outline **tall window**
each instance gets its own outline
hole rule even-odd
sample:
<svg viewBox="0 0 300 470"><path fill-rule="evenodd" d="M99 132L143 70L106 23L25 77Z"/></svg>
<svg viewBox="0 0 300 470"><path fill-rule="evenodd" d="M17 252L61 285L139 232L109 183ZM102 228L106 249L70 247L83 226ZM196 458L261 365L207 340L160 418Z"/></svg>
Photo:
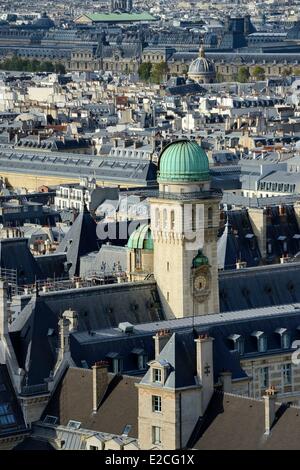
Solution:
<svg viewBox="0 0 300 470"><path fill-rule="evenodd" d="M261 352L266 352L267 350L267 338L263 333L262 335L258 337L258 351Z"/></svg>
<svg viewBox="0 0 300 470"><path fill-rule="evenodd" d="M163 209L163 229L167 229L167 209Z"/></svg>
<svg viewBox="0 0 300 470"><path fill-rule="evenodd" d="M288 332L286 332L282 334L281 339L281 347L284 349L289 349L290 347L290 336Z"/></svg>
<svg viewBox="0 0 300 470"><path fill-rule="evenodd" d="M157 426L152 426L152 443L155 444L161 444L161 428Z"/></svg>
<svg viewBox="0 0 300 470"><path fill-rule="evenodd" d="M155 369L157 368L153 369L153 382L160 383L162 382L162 378L161 369Z"/></svg>
<svg viewBox="0 0 300 470"><path fill-rule="evenodd" d="M170 227L173 232L175 228L175 214L173 209L170 214Z"/></svg>
<svg viewBox="0 0 300 470"><path fill-rule="evenodd" d="M142 251L141 249L140 249L136 249L135 252L135 268L137 269L141 269L142 265L142 260L141 262L142 254L141 255Z"/></svg>
<svg viewBox="0 0 300 470"><path fill-rule="evenodd" d="M289 362L289 364L285 364L282 366L283 378L283 385L291 385L292 383L292 366Z"/></svg>
<svg viewBox="0 0 300 470"><path fill-rule="evenodd" d="M123 360L120 358L115 358L117 359L113 359L113 372L117 374L122 372L123 368Z"/></svg>
<svg viewBox="0 0 300 470"><path fill-rule="evenodd" d="M146 355L142 354L138 355L138 369L141 370L145 370L147 368L147 364L148 358Z"/></svg>
<svg viewBox="0 0 300 470"><path fill-rule="evenodd" d="M269 385L269 371L268 367L263 367L259 369L259 378L260 388L267 388Z"/></svg>
<svg viewBox="0 0 300 470"><path fill-rule="evenodd" d="M160 228L160 212L159 208L156 208L155 211L155 222L156 228Z"/></svg>
<svg viewBox="0 0 300 470"><path fill-rule="evenodd" d="M155 412L161 412L161 396L157 396L155 395L153 396L152 397L152 411Z"/></svg>
<svg viewBox="0 0 300 470"><path fill-rule="evenodd" d="M196 229L196 206L194 203L192 206L192 231L195 231Z"/></svg>
<svg viewBox="0 0 300 470"><path fill-rule="evenodd" d="M208 227L212 227L213 223L213 209L214 208L210 207L208 209Z"/></svg>
<svg viewBox="0 0 300 470"><path fill-rule="evenodd" d="M244 340L241 336L236 342L236 348L240 355L243 355L244 353Z"/></svg>

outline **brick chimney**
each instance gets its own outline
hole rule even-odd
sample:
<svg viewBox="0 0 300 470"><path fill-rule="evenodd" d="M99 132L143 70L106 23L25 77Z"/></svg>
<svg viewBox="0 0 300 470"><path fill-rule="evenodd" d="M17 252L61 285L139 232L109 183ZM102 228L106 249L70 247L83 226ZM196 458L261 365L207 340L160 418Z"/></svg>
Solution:
<svg viewBox="0 0 300 470"><path fill-rule="evenodd" d="M265 435L269 435L273 424L275 419L275 408L277 396L277 391L276 393L275 387L270 387L270 388L266 390L264 397L263 395L264 400L265 422Z"/></svg>
<svg viewBox="0 0 300 470"><path fill-rule="evenodd" d="M197 376L199 384L202 385L202 415L204 414L207 407L212 396L214 388L213 353L213 338L207 334L203 334L198 337L195 341L196 345L196 358Z"/></svg>
<svg viewBox="0 0 300 470"><path fill-rule="evenodd" d="M170 330L164 329L162 329L157 331L155 336L153 336L154 341L155 345L155 359L157 359L160 353L164 347L167 343L171 336L171 334Z"/></svg>
<svg viewBox="0 0 300 470"><path fill-rule="evenodd" d="M93 398L93 413L96 413L101 402L107 389L108 383L108 365L106 361L96 362L92 369L92 384L93 390L92 388Z"/></svg>

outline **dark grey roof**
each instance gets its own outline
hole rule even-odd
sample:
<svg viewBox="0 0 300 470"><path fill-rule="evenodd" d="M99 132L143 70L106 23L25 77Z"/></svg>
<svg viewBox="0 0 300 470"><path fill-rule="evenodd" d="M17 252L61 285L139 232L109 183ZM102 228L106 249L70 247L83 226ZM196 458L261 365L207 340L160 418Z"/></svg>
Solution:
<svg viewBox="0 0 300 470"><path fill-rule="evenodd" d="M287 304L300 302L300 262L267 266L263 266L229 271L219 272L219 286L220 308L221 312L228 312L241 309L248 309ZM231 288L234 284L234 289Z"/></svg>
<svg viewBox="0 0 300 470"><path fill-rule="evenodd" d="M144 283L107 285L89 288L75 289L64 291L41 293L37 299L34 295L31 299L25 298L26 305L10 327L10 332L12 341L20 367L24 368L27 372L27 381L23 385L44 384L44 378L48 378L55 365L57 357L58 333L58 321L62 313L68 309L74 309L78 314L78 330L86 333L87 340L81 341L80 335L71 340L71 354L77 365L82 366L81 360L85 360L90 365L97 361L102 354L106 357L108 350L103 349L103 344L96 346L91 340L97 338L92 331L104 328L117 327L124 319L133 324L156 321L163 319L155 283L151 282L142 282ZM130 346L132 350L138 347L147 349L143 343L136 341ZM132 368L137 369L137 361L132 356Z"/></svg>
<svg viewBox="0 0 300 470"><path fill-rule="evenodd" d="M58 345L58 318L43 301L41 298L34 296L12 325L10 332L13 345L17 358L20 367L24 369L26 373L25 380L23 385L44 384L44 379L49 377L50 373L53 369L56 361L57 355L56 349Z"/></svg>
<svg viewBox="0 0 300 470"><path fill-rule="evenodd" d="M11 239L0 239L0 262L1 268L16 270L19 284L31 284L37 279L41 279L42 275L41 271L29 249L28 244L28 240L24 238L15 238Z"/></svg>
<svg viewBox="0 0 300 470"><path fill-rule="evenodd" d="M125 247L110 245L102 245L99 252L91 253L85 256L80 258L80 276L85 277L92 274L100 274L106 271L107 273L118 272L125 272L127 267L127 248Z"/></svg>
<svg viewBox="0 0 300 470"><path fill-rule="evenodd" d="M242 261L246 262L248 267L253 266L257 266L261 260L261 256L257 241L250 222L247 211L243 209L239 211L226 211L227 220L222 234L218 240L218 263L219 269L235 269L237 261Z"/></svg>
<svg viewBox="0 0 300 470"><path fill-rule="evenodd" d="M68 274L65 269L65 265L67 258L65 253L53 253L40 256L35 256L35 260L42 274L42 278L55 278L66 277Z"/></svg>
<svg viewBox="0 0 300 470"><path fill-rule="evenodd" d="M120 183L147 185L155 183L156 179L157 166L153 162L144 160L119 158L115 159L100 156L54 152L32 151L17 150L2 146L0 153L0 170L10 172L14 172L18 171L18 173L68 177L72 180L85 176L92 177L104 182L106 181Z"/></svg>
<svg viewBox="0 0 300 470"><path fill-rule="evenodd" d="M174 333L155 361L168 364L167 378L162 388L169 388L174 389L183 387L196 386L195 378L196 374L196 346L194 341L195 337L193 330L188 331ZM151 371L150 368L141 381L141 383L152 383Z"/></svg>
<svg viewBox="0 0 300 470"><path fill-rule="evenodd" d="M80 269L80 257L85 255L88 253L98 250L99 244L97 234L97 225L89 212L85 207L83 211L79 213L75 221L61 242L57 250L58 253L66 253L67 260L70 265L69 272L70 276L79 275Z"/></svg>
<svg viewBox="0 0 300 470"><path fill-rule="evenodd" d="M6 437L27 433L26 427L23 416L22 411L17 399L6 365L0 363L0 405L1 409L0 430L0 439Z"/></svg>

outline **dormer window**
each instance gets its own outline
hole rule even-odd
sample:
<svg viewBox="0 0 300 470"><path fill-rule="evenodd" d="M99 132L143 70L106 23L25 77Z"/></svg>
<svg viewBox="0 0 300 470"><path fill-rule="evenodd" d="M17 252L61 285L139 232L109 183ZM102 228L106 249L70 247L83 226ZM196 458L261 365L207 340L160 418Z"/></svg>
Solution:
<svg viewBox="0 0 300 470"><path fill-rule="evenodd" d="M241 335L237 334L233 334L229 336L228 339L232 341L233 349L231 350L237 350L240 355L243 355L244 353L244 339Z"/></svg>
<svg viewBox="0 0 300 470"><path fill-rule="evenodd" d="M280 335L280 341L282 350L283 349L289 349L290 347L290 335L287 329L285 328L277 328L275 331L276 333Z"/></svg>
<svg viewBox="0 0 300 470"><path fill-rule="evenodd" d="M153 382L158 383L162 383L162 373L161 369L155 368L153 370Z"/></svg>
<svg viewBox="0 0 300 470"><path fill-rule="evenodd" d="M260 331L256 331L252 333L252 337L253 336L257 338L257 348L258 352L266 352L267 350L267 338L264 332Z"/></svg>

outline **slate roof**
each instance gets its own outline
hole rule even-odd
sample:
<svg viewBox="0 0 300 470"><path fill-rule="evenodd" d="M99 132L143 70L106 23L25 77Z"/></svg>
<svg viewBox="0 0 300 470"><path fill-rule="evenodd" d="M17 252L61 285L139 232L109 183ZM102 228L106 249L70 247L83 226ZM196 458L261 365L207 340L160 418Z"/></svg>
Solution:
<svg viewBox="0 0 300 470"><path fill-rule="evenodd" d="M70 420L80 421L82 428L103 432L121 435L126 425L132 425L131 429L129 433L129 437L138 437L138 392L135 384L140 382L140 378L112 374L108 373L108 387L103 399L98 409L97 413L93 413L92 388L92 370L88 369L69 368L62 380L55 391L47 407L42 416L42 420L46 415L57 416L59 424L67 425Z"/></svg>
<svg viewBox="0 0 300 470"><path fill-rule="evenodd" d="M6 365L0 363L0 438L21 434L28 433L24 420L21 408L18 402Z"/></svg>
<svg viewBox="0 0 300 470"><path fill-rule="evenodd" d="M51 278L51 279L55 277L57 279L61 277L66 277L68 274L65 269L65 265L67 258L65 253L53 253L40 256L36 256L35 259L36 263L40 270L42 274L42 278Z"/></svg>
<svg viewBox="0 0 300 470"><path fill-rule="evenodd" d="M194 384L193 378L195 351L194 338L204 333L208 333L213 338L214 364L215 381L223 370L231 370L234 379L246 379L246 374L240 366L240 356L229 336L236 334L241 335L244 340L244 358L269 356L273 354L282 354L280 335L275 331L279 328L286 328L289 333L291 343L300 338L298 328L300 324L299 316L300 304L287 305L210 315L196 316L194 320L190 317L135 325L133 333L127 334L116 328L95 331L93 336L81 331L71 335L71 347L76 364L80 365L82 359L87 358L88 366L92 365L93 361L108 360L108 353L114 353L115 357L123 359L123 370L127 373L142 373L138 370L136 358L132 352L136 349L143 350L149 361L154 359L153 335L160 329L167 329L176 334L169 341L161 353L160 359L165 360L171 364L170 386L182 386ZM251 334L258 330L263 331L267 339L267 351L263 353L258 352L257 339ZM145 377L145 381L150 380L149 373ZM172 374L174 370L178 372L178 377ZM186 370L185 364L189 366L190 370ZM293 351L288 347L287 353Z"/></svg>
<svg viewBox="0 0 300 470"><path fill-rule="evenodd" d="M167 374L167 378L162 388L168 388L175 389L183 387L195 386L196 384L195 380L196 372L196 346L194 341L195 337L193 330L189 330L191 331L179 332L174 333L160 353L156 361L162 363L166 363L169 365ZM142 384L152 383L151 370L149 369L141 381Z"/></svg>
<svg viewBox="0 0 300 470"><path fill-rule="evenodd" d="M57 355L56 349L58 345L58 318L43 301L40 297L34 296L11 326L10 333L11 338L18 362L19 366L25 370L26 374L25 380L23 385L31 385L44 384L44 379L49 377L50 373L53 369L56 361Z"/></svg>
<svg viewBox="0 0 300 470"><path fill-rule="evenodd" d="M277 405L275 421L269 436L264 436L264 422L265 418L263 401L215 391L201 424L197 437L194 443L190 443L192 448L199 450L293 450L299 449L300 431L300 425L299 421L300 409L295 407L287 407L283 405Z"/></svg>
<svg viewBox="0 0 300 470"><path fill-rule="evenodd" d="M226 211L227 221L222 234L218 240L218 265L219 269L235 269L236 263L238 261L245 261L248 267L257 266L261 260L261 255L248 215L247 210L243 210L237 211Z"/></svg>
<svg viewBox="0 0 300 470"><path fill-rule="evenodd" d="M56 363L58 342L58 321L62 313L68 309L74 309L78 314L78 332L83 331L88 339L96 339L94 331L102 328L117 327L124 319L133 324L144 322L158 321L164 318L162 314L155 283L151 282L130 284L125 283L46 293L42 293L37 297L23 297L25 307L10 326L10 333L12 342L17 358L20 367L24 368L27 373L23 385L37 385L44 384L44 379L48 378ZM78 341L71 336L70 344L71 354L77 365L82 366L83 359L91 366L102 356L106 357L108 351L103 344L96 345L88 341ZM151 351L152 345L146 348L139 340L125 346L126 356L136 347L142 347ZM130 369L137 369L137 357L132 354ZM131 348L129 353L127 348Z"/></svg>
<svg viewBox="0 0 300 470"><path fill-rule="evenodd" d="M152 162L134 158L127 159L119 157L115 159L99 156L58 152L29 151L12 149L2 146L0 154L0 170L14 173L31 174L51 176L56 176L69 177L71 182L84 176L91 177L103 182L115 182L118 184L127 184L152 185L156 183L156 178L157 166Z"/></svg>
<svg viewBox="0 0 300 470"><path fill-rule="evenodd" d="M270 306L289 304L300 302L300 262L291 263L254 267L243 269L219 272L219 288L220 308L221 312L228 312L236 310L252 309ZM234 284L234 289L231 288Z"/></svg>
<svg viewBox="0 0 300 470"><path fill-rule="evenodd" d="M17 270L18 282L20 284L30 284L34 283L36 278L41 279L42 275L41 271L29 249L28 244L28 240L25 238L14 238L10 239L0 239L0 264L1 268L12 269Z"/></svg>
<svg viewBox="0 0 300 470"><path fill-rule="evenodd" d="M118 272L124 272L127 267L127 248L118 246L110 245L102 245L99 252L91 253L85 256L80 258L80 276L87 276L92 273L96 274L100 274L105 271L109 273L114 271Z"/></svg>
<svg viewBox="0 0 300 470"><path fill-rule="evenodd" d="M75 221L60 244L57 250L58 253L66 253L67 260L70 265L69 272L70 276L79 275L80 269L80 257L85 255L90 252L98 250L99 246L98 238L96 231L98 226L85 206L84 210L80 212Z"/></svg>

